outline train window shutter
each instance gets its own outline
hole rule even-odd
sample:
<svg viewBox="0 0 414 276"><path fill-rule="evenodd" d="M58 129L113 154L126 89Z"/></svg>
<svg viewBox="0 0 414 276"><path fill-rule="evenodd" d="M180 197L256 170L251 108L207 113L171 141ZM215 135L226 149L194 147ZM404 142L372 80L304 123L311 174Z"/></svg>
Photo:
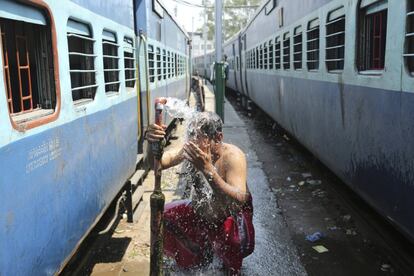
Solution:
<svg viewBox="0 0 414 276"><path fill-rule="evenodd" d="M86 24L82 23L79 22L72 19L69 19L67 25L67 32L69 33L76 34L84 36L91 37L91 32L89 28Z"/></svg>
<svg viewBox="0 0 414 276"><path fill-rule="evenodd" d="M407 0L406 21L405 45L404 57L407 71L409 72L411 76L414 76L414 1L412 0Z"/></svg>
<svg viewBox="0 0 414 276"><path fill-rule="evenodd" d="M379 7L380 6L384 6L385 4L385 7L388 1L380 0L361 0L360 8L365 8L374 4ZM383 7L382 9L384 9Z"/></svg>
<svg viewBox="0 0 414 276"><path fill-rule="evenodd" d="M125 52L132 54L133 54L135 49L134 46L133 39L128 37L124 37L123 45L124 51Z"/></svg>
<svg viewBox="0 0 414 276"><path fill-rule="evenodd" d="M319 27L320 23L319 18L315 19L309 22L308 29L309 30L314 29L318 27Z"/></svg>
<svg viewBox="0 0 414 276"><path fill-rule="evenodd" d="M326 25L326 36L325 61L328 71L334 73L340 73L344 69L345 53L345 10L343 6L332 11L328 15L328 19Z"/></svg>
<svg viewBox="0 0 414 276"><path fill-rule="evenodd" d="M120 71L119 64L119 45L117 39L116 33L108 30L103 30L102 35L102 40L103 60L104 68L105 92L110 95L117 93L119 93L120 85L120 79L119 75Z"/></svg>
<svg viewBox="0 0 414 276"><path fill-rule="evenodd" d="M47 25L47 20L45 16L42 11L31 6L18 3L18 2L7 0L0 0L0 4L1 8L0 13L0 18L5 18L17 21L22 21L28 23L39 25Z"/></svg>
<svg viewBox="0 0 414 276"><path fill-rule="evenodd" d="M80 22L70 18L67 23L67 35L68 41L70 70L72 93L72 98L75 105L86 104L94 99L98 85L96 81L96 76L95 61L96 55L94 52L94 45L95 41L92 37L92 32L89 25Z"/></svg>
<svg viewBox="0 0 414 276"><path fill-rule="evenodd" d="M116 41L116 35L112 32L105 30L104 30L102 34L102 38L103 40L111 42L116 43L117 39Z"/></svg>
<svg viewBox="0 0 414 276"><path fill-rule="evenodd" d="M345 15L345 10L343 6L329 13L328 20L328 21L332 21L337 19Z"/></svg>

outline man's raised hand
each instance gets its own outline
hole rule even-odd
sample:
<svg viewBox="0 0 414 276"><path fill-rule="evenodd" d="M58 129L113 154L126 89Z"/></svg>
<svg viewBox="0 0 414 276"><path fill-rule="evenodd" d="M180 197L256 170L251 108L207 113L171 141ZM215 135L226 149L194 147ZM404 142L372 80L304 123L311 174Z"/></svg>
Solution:
<svg viewBox="0 0 414 276"><path fill-rule="evenodd" d="M184 157L188 160L199 170L205 174L212 171L213 167L210 149L208 146L207 151L207 152L202 151L197 145L192 142L189 142L184 145Z"/></svg>
<svg viewBox="0 0 414 276"><path fill-rule="evenodd" d="M152 143L155 142L157 142L161 140L165 137L166 133L165 134L166 125L160 126L156 124L152 124L148 126L146 131L145 134L145 139Z"/></svg>

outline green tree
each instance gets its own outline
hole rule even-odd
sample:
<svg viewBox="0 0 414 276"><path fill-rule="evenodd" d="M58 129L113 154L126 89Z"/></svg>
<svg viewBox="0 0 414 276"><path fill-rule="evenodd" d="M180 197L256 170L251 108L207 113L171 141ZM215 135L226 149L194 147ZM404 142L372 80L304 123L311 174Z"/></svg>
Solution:
<svg viewBox="0 0 414 276"><path fill-rule="evenodd" d="M223 0L223 36L224 40L229 39L242 29L247 23L249 18L254 12L257 8L262 0ZM204 0L207 7L207 16L208 40L213 40L215 32L214 0ZM200 28L196 31L202 32L204 28ZM204 16L204 12L203 10L199 16Z"/></svg>

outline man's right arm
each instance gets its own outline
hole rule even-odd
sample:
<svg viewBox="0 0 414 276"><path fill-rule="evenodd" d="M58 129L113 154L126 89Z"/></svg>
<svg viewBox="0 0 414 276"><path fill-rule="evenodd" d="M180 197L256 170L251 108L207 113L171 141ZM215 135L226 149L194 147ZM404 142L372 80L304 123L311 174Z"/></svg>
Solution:
<svg viewBox="0 0 414 276"><path fill-rule="evenodd" d="M183 153L182 147L178 147L180 148L173 149L163 153L161 160L161 167L162 169L166 169L174 166L177 165L182 162L184 158L182 153ZM164 138L166 134L165 131L166 126L159 126L155 124L150 124L152 125L149 125L145 134L145 136L146 140L150 143L157 143ZM152 156L151 146L149 146L148 149L148 153Z"/></svg>
<svg viewBox="0 0 414 276"><path fill-rule="evenodd" d="M171 167L175 166L179 164L184 160L183 151L182 147L180 148L178 148L170 150L164 153L161 160L161 168L162 170L167 169Z"/></svg>

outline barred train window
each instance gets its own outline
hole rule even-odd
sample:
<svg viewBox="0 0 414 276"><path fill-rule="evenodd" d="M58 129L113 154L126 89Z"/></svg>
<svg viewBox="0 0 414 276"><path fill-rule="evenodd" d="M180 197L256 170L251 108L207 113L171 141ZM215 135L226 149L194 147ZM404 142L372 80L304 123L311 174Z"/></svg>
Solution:
<svg viewBox="0 0 414 276"><path fill-rule="evenodd" d="M387 28L387 9L388 1L384 0L380 1L376 0L362 0L360 4L359 21L358 60L357 64L359 71L370 70L380 70L384 69Z"/></svg>
<svg viewBox="0 0 414 276"><path fill-rule="evenodd" d="M134 42L132 38L128 37L124 37L124 57L125 79L125 86L128 88L134 88L137 79L136 76L136 70L135 68L136 64L135 53Z"/></svg>
<svg viewBox="0 0 414 276"><path fill-rule="evenodd" d="M294 45L294 59L293 63L295 71L296 70L301 70L302 68L302 48L303 44L302 39L303 39L302 32L302 27L297 27L294 32L294 37L293 41Z"/></svg>
<svg viewBox="0 0 414 276"><path fill-rule="evenodd" d="M85 103L94 99L97 87L96 79L95 60L96 56L94 53L94 45L95 41L92 37L92 33L89 26L83 23L70 19L69 18L67 25L67 31L69 55L72 96L73 101L77 104Z"/></svg>
<svg viewBox="0 0 414 276"><path fill-rule="evenodd" d="M175 77L176 77L175 66L175 64L176 60L175 62L176 56L175 58L175 53L172 53L172 69L171 67L172 72L172 76Z"/></svg>
<svg viewBox="0 0 414 276"><path fill-rule="evenodd" d="M283 39L283 67L285 70L289 70L290 68L290 40L289 33L285 33Z"/></svg>
<svg viewBox="0 0 414 276"><path fill-rule="evenodd" d="M175 59L174 57L175 63L174 67L175 69L175 75L177 78L178 74L178 59L179 57L176 53L175 55Z"/></svg>
<svg viewBox="0 0 414 276"><path fill-rule="evenodd" d="M281 44L280 39L278 36L275 40L275 68L276 70L280 70L281 68Z"/></svg>
<svg viewBox="0 0 414 276"><path fill-rule="evenodd" d="M268 49L266 41L263 45L263 69L267 70L268 66Z"/></svg>
<svg viewBox="0 0 414 276"><path fill-rule="evenodd" d="M15 123L22 123L34 120L47 115L53 114L56 107L56 95L54 73L53 52L51 30L49 19L46 14L42 11L33 7L22 4L10 2L6 2L1 4L6 13L11 18L0 18L0 49L2 54L4 78L6 89L6 93L9 112L12 119ZM25 22L20 21L19 15L14 18L14 12L16 8L26 13Z"/></svg>
<svg viewBox="0 0 414 276"><path fill-rule="evenodd" d="M259 69L263 69L263 45L260 45L260 49L259 51L260 55L259 60Z"/></svg>
<svg viewBox="0 0 414 276"><path fill-rule="evenodd" d="M104 69L105 91L107 93L118 93L120 85L119 74L120 71L119 66L119 61L118 50L119 46L117 40L116 34L112 32L104 30L102 35L103 39L102 38L103 58Z"/></svg>
<svg viewBox="0 0 414 276"><path fill-rule="evenodd" d="M172 78L171 77L171 67L172 69L171 62L171 52L169 51L167 51L167 56L168 72L168 79Z"/></svg>
<svg viewBox="0 0 414 276"><path fill-rule="evenodd" d="M344 67L345 41L345 11L343 5L342 7L333 11L329 13L326 28L326 64L328 71L334 72L337 71L342 71Z"/></svg>
<svg viewBox="0 0 414 276"><path fill-rule="evenodd" d="M267 43L269 43L269 49L268 54L269 52L268 61L269 67L268 67L271 71L273 68L273 59L274 61L273 56L274 56L273 45L273 40L271 40Z"/></svg>
<svg viewBox="0 0 414 276"><path fill-rule="evenodd" d="M406 36L405 55L404 53L407 70L411 73L410 74L414 76L414 0L407 0L407 7Z"/></svg>
<svg viewBox="0 0 414 276"><path fill-rule="evenodd" d="M149 79L152 84L155 80L155 60L154 49L153 45L148 45L148 56L149 74Z"/></svg>
<svg viewBox="0 0 414 276"><path fill-rule="evenodd" d="M165 48L162 52L163 66L163 73L162 75L164 80L166 79L167 75L167 61L166 52Z"/></svg>
<svg viewBox="0 0 414 276"><path fill-rule="evenodd" d="M319 59L320 37L319 39L320 33L320 26L319 19L315 19L311 21L310 21L308 25L307 34L307 67L310 71L319 69Z"/></svg>
<svg viewBox="0 0 414 276"><path fill-rule="evenodd" d="M160 80L162 79L162 68L161 55L161 51L159 47L157 47L156 50L156 56L157 64L156 62L157 70L157 79Z"/></svg>

